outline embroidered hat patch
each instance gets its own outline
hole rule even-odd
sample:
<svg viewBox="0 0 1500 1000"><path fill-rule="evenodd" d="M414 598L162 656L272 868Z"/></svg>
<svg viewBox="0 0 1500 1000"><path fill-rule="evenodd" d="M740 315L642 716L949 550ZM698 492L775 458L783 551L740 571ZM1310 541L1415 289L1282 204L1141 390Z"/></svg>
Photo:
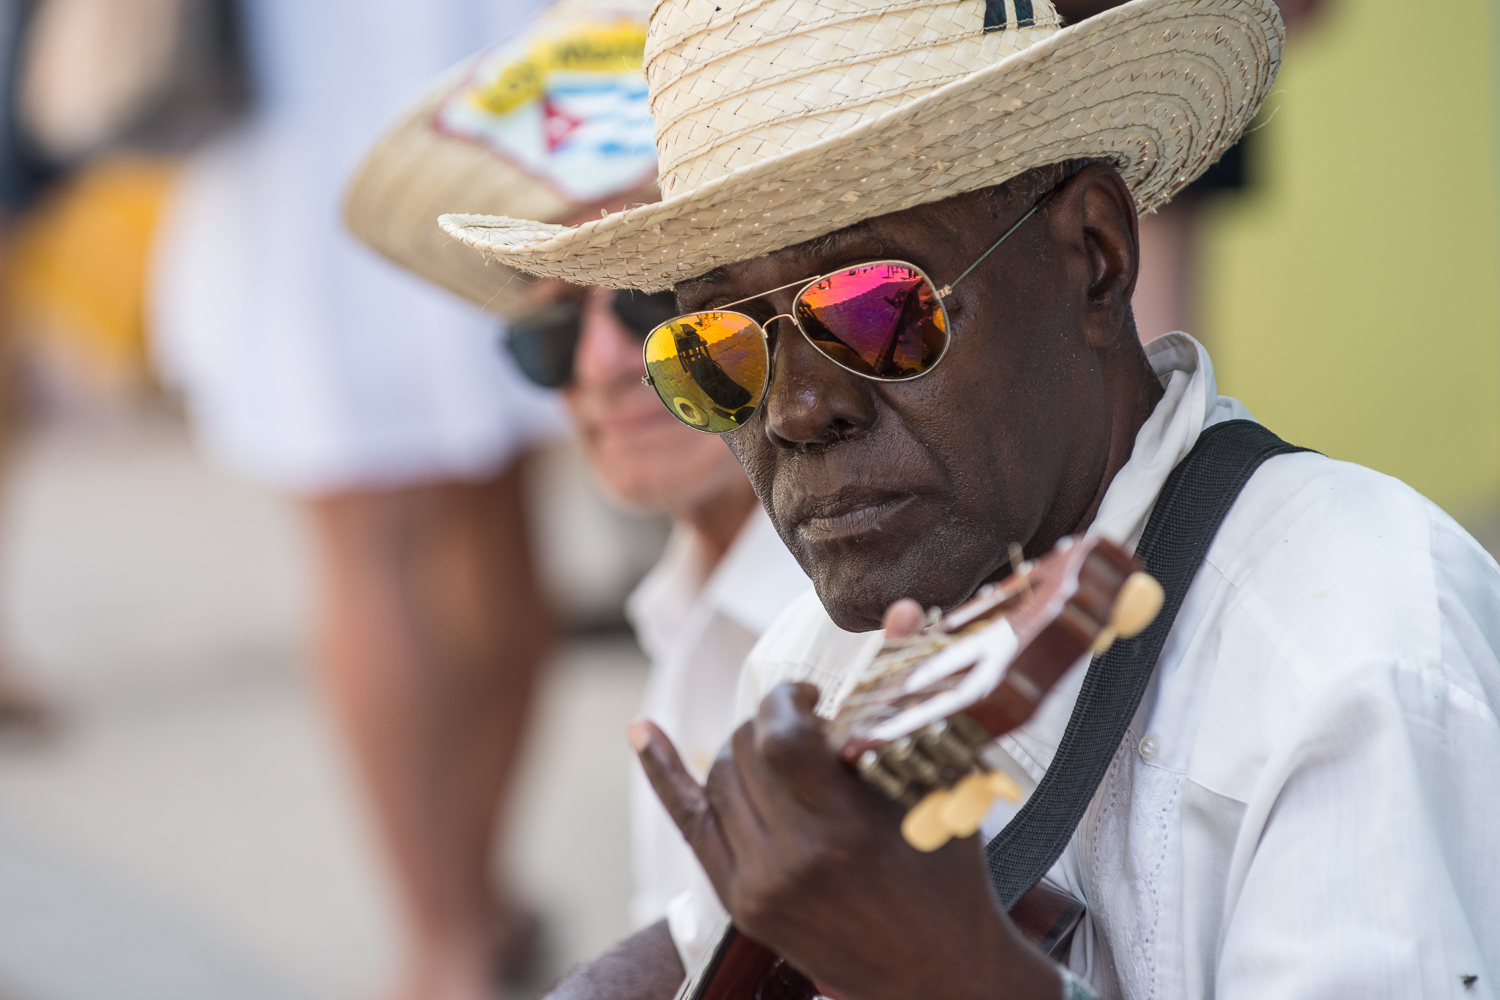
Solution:
<svg viewBox="0 0 1500 1000"><path fill-rule="evenodd" d="M480 54L469 77L438 107L434 125L445 133L479 142L545 181L573 202L592 203L639 188L655 174L657 161L642 65L646 23L629 15L598 14L588 19L539 24L535 30Z"/></svg>

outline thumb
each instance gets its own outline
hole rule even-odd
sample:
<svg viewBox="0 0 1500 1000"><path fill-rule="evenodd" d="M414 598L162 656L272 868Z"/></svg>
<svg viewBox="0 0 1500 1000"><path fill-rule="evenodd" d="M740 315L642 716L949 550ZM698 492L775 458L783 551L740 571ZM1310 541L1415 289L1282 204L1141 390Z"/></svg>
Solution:
<svg viewBox="0 0 1500 1000"><path fill-rule="evenodd" d="M901 639L914 635L920 628L924 615L924 611L918 602L910 598L902 598L889 606L884 615L882 625L885 631L887 639Z"/></svg>

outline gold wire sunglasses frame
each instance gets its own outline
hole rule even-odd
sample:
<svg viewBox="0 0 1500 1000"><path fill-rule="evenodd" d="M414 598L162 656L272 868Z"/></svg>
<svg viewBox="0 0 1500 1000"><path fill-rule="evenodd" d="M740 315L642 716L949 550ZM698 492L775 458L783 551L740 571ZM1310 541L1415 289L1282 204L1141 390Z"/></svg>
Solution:
<svg viewBox="0 0 1500 1000"><path fill-rule="evenodd" d="M778 320L787 319L820 354L841 368L861 377L880 382L903 382L922 377L934 370L948 352L952 338L944 299L991 254L1034 215L1043 208L1066 182L1066 180L1046 192L986 250L953 281L940 287L918 266L898 259L883 259L865 262L785 284L726 304L710 310L700 310L680 315L653 328L642 343L642 362L648 373L642 376L642 384L656 388L664 406L685 425L706 433L727 433L735 428L713 430L687 419L664 398L650 371L649 348L659 332L697 317L738 317L759 334L766 359L766 374L758 396L749 410L752 415L762 404L771 384L773 355L767 330ZM805 294L821 282L836 276L883 265L905 268L918 275L933 292L941 319L944 341L938 356L922 369L910 375L884 376L856 369L830 353L802 325L795 313ZM794 287L799 287L792 300L792 312L776 314L761 322L731 308Z"/></svg>

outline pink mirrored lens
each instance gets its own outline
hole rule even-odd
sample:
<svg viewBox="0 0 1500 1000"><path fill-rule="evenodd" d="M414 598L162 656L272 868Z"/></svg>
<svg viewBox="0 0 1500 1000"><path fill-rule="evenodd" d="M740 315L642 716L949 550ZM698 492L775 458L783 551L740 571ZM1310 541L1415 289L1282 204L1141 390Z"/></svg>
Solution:
<svg viewBox="0 0 1500 1000"><path fill-rule="evenodd" d="M854 267L824 278L802 292L795 303L796 318L811 340L827 355L852 370L878 379L903 379L922 374L936 364L949 342L945 315L931 282L915 267L895 262L877 262Z"/></svg>

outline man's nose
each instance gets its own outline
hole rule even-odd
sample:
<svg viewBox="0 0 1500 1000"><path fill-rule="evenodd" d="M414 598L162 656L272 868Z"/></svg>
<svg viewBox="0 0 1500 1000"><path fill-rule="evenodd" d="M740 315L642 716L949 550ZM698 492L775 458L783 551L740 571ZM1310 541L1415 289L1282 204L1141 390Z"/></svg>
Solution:
<svg viewBox="0 0 1500 1000"><path fill-rule="evenodd" d="M590 296L586 304L574 361L573 381L582 386L597 386L642 378L645 372L640 338L631 334L615 314L605 296L595 294Z"/></svg>
<svg viewBox="0 0 1500 1000"><path fill-rule="evenodd" d="M790 448L823 446L859 434L873 425L876 417L875 393L869 381L842 368L813 347L787 317L776 321L773 377L764 403L767 435L777 446Z"/></svg>

